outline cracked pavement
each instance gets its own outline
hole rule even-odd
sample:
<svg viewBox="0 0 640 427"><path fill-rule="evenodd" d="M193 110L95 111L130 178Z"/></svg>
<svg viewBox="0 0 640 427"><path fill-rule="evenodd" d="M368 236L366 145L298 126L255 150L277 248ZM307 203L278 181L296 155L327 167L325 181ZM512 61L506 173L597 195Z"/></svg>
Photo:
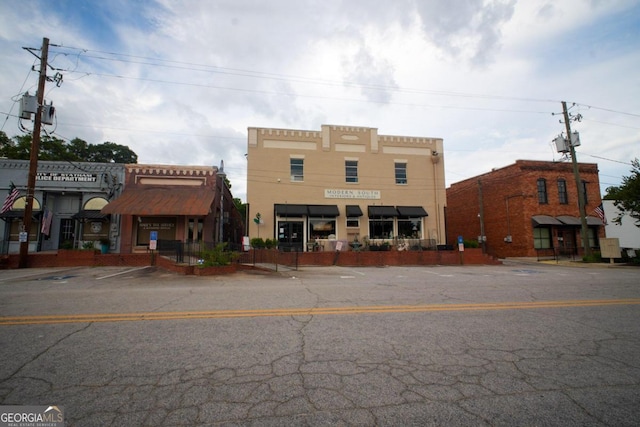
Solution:
<svg viewBox="0 0 640 427"><path fill-rule="evenodd" d="M42 271L12 272L0 279L0 317L13 316L141 312L191 312L201 310L238 310L451 304L452 310L432 311L305 315L298 314L248 317L18 325L0 325L0 405L53 404L63 406L68 426L350 425L521 426L542 425L637 426L640 412L640 269L588 269L535 265L508 265L487 267L308 268L277 274L242 274L220 278L185 277L153 270L76 269L66 275ZM629 300L629 304L533 308L493 309L455 310L457 304L497 302L600 300Z"/></svg>

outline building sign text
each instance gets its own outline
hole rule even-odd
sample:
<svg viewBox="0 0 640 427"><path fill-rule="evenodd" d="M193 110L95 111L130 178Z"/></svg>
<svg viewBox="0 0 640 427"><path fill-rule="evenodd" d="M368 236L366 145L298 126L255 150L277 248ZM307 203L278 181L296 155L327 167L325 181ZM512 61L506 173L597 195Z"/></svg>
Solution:
<svg viewBox="0 0 640 427"><path fill-rule="evenodd" d="M381 199L381 194L380 190L367 190L345 189L325 189L325 198L334 199Z"/></svg>

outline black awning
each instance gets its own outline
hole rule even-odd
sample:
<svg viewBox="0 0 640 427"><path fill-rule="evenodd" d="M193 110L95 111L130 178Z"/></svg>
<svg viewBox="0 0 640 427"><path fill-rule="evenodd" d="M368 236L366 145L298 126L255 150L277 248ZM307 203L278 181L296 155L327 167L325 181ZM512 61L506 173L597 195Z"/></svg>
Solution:
<svg viewBox="0 0 640 427"><path fill-rule="evenodd" d="M534 227L542 226L557 225L562 225L562 223L557 219L551 216L545 215L534 215L536 216L532 216L532 222Z"/></svg>
<svg viewBox="0 0 640 427"><path fill-rule="evenodd" d="M24 209L19 209L21 210L9 210L0 214L0 219L6 220L21 219L24 217ZM33 211L32 214L32 219L36 221L38 220L38 219L41 215L42 211Z"/></svg>
<svg viewBox="0 0 640 427"><path fill-rule="evenodd" d="M395 217L397 217L398 213L395 207L391 206L368 206L368 214L369 218Z"/></svg>
<svg viewBox="0 0 640 427"><path fill-rule="evenodd" d="M81 211L73 215L71 219L82 220L102 220L107 218L110 216L107 214L102 214L100 210L81 210Z"/></svg>
<svg viewBox="0 0 640 427"><path fill-rule="evenodd" d="M580 218L565 215L563 216L557 216L556 219L558 220L563 224L573 226L581 226L581 222Z"/></svg>
<svg viewBox="0 0 640 427"><path fill-rule="evenodd" d="M363 216L363 213L359 205L347 205L346 208L346 216L349 217L359 217Z"/></svg>
<svg viewBox="0 0 640 427"><path fill-rule="evenodd" d="M296 217L305 216L308 214L308 210L307 205L285 204L275 204L274 206L276 215L283 217Z"/></svg>
<svg viewBox="0 0 640 427"><path fill-rule="evenodd" d="M397 206L398 215L401 217L424 217L429 215L424 208L420 206Z"/></svg>
<svg viewBox="0 0 640 427"><path fill-rule="evenodd" d="M308 212L309 216L320 217L336 217L340 215L337 205L308 205Z"/></svg>

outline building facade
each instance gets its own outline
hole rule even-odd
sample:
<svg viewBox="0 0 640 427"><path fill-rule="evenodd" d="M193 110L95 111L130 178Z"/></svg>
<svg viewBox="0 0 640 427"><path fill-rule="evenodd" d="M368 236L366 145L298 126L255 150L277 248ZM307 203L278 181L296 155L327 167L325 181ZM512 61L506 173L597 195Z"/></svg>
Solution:
<svg viewBox="0 0 640 427"><path fill-rule="evenodd" d="M640 227L636 224L636 220L628 214L624 213L622 215L619 209L614 204L614 200L603 200L603 208L607 222L605 228L607 238L618 238L619 240L620 247L624 249L634 249L636 252L640 250ZM620 223L615 223L612 219L619 217L617 216L621 215Z"/></svg>
<svg viewBox="0 0 640 427"><path fill-rule="evenodd" d="M120 253L145 252L150 248L150 240L197 244L226 242L239 245L243 235L243 222L236 208L230 191L225 182L225 176L217 167L131 164L125 166L125 181L124 190L120 196L102 208L101 213L119 217Z"/></svg>
<svg viewBox="0 0 640 427"><path fill-rule="evenodd" d="M28 233L28 249L29 253L67 248L98 247L100 241L109 241L110 250L117 251L119 247L119 240L117 232L117 218L100 213L101 209L120 194L124 179L124 164L77 162L38 161L31 227ZM5 198L13 184L20 193L10 208L1 214L0 235L2 239L1 253L18 253L20 248L19 235L23 228L23 221L26 202L26 190L29 171L29 160L0 159L0 194Z"/></svg>
<svg viewBox="0 0 640 427"><path fill-rule="evenodd" d="M571 163L519 160L515 164L453 184L446 190L447 204L446 213L448 242L455 243L459 235L466 240L479 239L488 254L501 258L508 257L530 257L556 255L574 256L582 254L581 223L578 202L578 193ZM598 169L596 164L579 163L580 189L585 197L589 244L591 248L599 248L599 237L604 237L604 224L594 211L601 204Z"/></svg>
<svg viewBox="0 0 640 427"><path fill-rule="evenodd" d="M277 239L280 248L286 250L347 250L365 243L417 244L432 247L445 242L444 215L445 202L443 140L435 138L379 135L375 128L322 125L320 131L264 128L248 128L248 158L247 189L249 236L253 238Z"/></svg>

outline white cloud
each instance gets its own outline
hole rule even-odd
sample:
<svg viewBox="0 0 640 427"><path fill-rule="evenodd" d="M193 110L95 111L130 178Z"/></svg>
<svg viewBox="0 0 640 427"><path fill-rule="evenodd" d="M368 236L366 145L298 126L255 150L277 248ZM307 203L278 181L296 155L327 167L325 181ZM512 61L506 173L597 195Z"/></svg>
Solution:
<svg viewBox="0 0 640 427"><path fill-rule="evenodd" d="M34 59L22 46L39 47L43 36L62 47L53 48L52 62L65 74L61 88L48 84L47 96L58 108L57 134L69 138L78 137L93 143L111 141L128 146L138 154L141 163L218 165L223 158L236 197L245 198L247 126L281 127L317 130L324 123L377 127L380 133L444 138L447 184L523 159L558 160L548 143L564 128L551 113L560 111L560 99L639 115L638 90L640 7L632 0L593 1L589 0L544 1L457 0L453 2L396 1L216 1L99 2L91 1L46 2L32 1L28 16L11 1L0 2L0 48L4 67L0 79L0 113L17 112L11 97L29 88L33 94L37 75L29 71ZM623 163L640 156L640 124L637 116L578 106L573 110L584 114L584 121L574 125L582 134L579 161L598 162L604 182L618 182L631 168ZM4 130L10 137L19 133L15 117L1 116Z"/></svg>

